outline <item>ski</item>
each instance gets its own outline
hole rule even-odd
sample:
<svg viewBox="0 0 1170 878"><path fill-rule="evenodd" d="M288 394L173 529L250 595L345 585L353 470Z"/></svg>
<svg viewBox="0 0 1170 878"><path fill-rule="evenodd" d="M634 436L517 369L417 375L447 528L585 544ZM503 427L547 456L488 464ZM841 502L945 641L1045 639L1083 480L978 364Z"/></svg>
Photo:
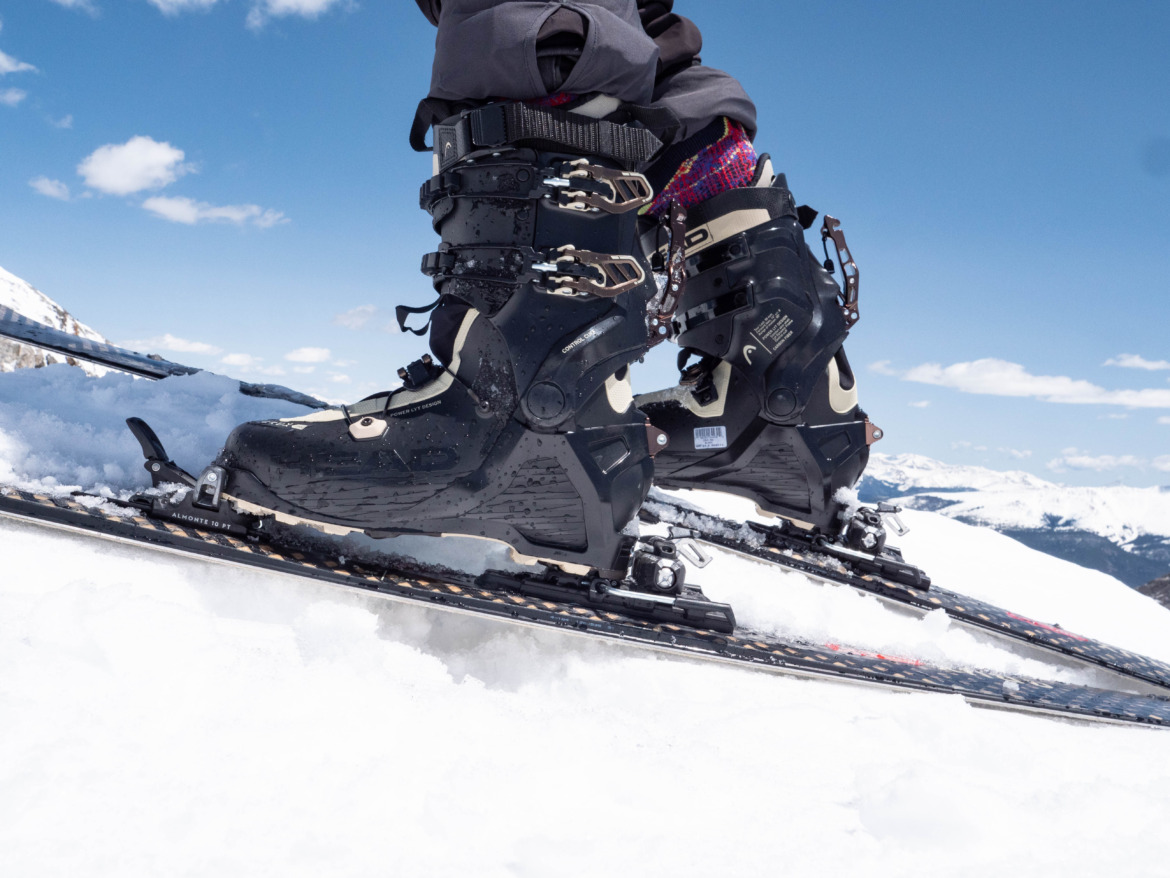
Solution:
<svg viewBox="0 0 1170 878"><path fill-rule="evenodd" d="M812 644L783 640L741 629L723 633L710 627L728 621L718 609L711 618L682 618L678 611L637 592L618 597L627 603L610 603L600 591L592 604L590 588L569 578L495 571L477 576L386 556L356 558L343 556L332 540L301 536L286 544L272 539L261 542L227 532L157 519L126 501L112 502L86 495L55 497L0 487L0 515L27 523L233 565L263 569L363 591L389 599L619 642L677 656L808 678L827 679L899 690L959 695L975 706L1074 719L1163 727L1170 726L1170 700L976 670L941 668L910 659L893 658L835 644Z"/></svg>
<svg viewBox="0 0 1170 878"><path fill-rule="evenodd" d="M198 373L204 370L170 361L154 355L148 355L73 335L29 319L6 307L0 306L0 337L75 359L82 360L139 377L155 380ZM248 396L284 400L315 409L326 408L327 404L309 395L278 385L240 382L240 392Z"/></svg>
<svg viewBox="0 0 1170 878"><path fill-rule="evenodd" d="M1089 665L1170 690L1170 665L1063 629L1059 625L1040 622L979 600L939 587L922 571L905 562L898 550L887 546L876 557L831 543L814 541L790 526L730 521L664 498L660 493L650 498L643 507L643 519L669 524L673 535L688 537L800 573L827 584L843 585L923 614L942 608L954 622L1043 651L1059 654L1079 664Z"/></svg>

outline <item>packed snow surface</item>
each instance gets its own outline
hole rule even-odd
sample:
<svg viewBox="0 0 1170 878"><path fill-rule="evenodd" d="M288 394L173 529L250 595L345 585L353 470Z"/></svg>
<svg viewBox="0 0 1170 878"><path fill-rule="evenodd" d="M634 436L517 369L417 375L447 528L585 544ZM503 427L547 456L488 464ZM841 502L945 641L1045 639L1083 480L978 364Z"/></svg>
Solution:
<svg viewBox="0 0 1170 878"><path fill-rule="evenodd" d="M393 602L335 587L164 554L0 519L0 875L372 876L708 876L750 871L795 875L864 873L868 876L1167 875L1164 827L1170 812L1170 735L1140 728L1101 726L978 710L955 697L890 692L663 658L636 649ZM234 382L205 374L153 383L57 367L0 376L0 482L53 491L75 485L117 492L146 484L137 446L120 421L134 414L151 421L178 463L197 470L240 419L291 415L294 405L239 396ZM1001 535L924 512L907 512L912 531L901 546L942 584L1170 661L1170 612L1111 578L1031 551ZM971 664L1080 682L1104 682L1092 673L1050 665L955 629L944 616L904 617L848 590L822 586L720 553L696 578L756 627L952 664ZM483 543L414 539L410 550L468 565ZM741 520L750 514L738 499L683 498Z"/></svg>

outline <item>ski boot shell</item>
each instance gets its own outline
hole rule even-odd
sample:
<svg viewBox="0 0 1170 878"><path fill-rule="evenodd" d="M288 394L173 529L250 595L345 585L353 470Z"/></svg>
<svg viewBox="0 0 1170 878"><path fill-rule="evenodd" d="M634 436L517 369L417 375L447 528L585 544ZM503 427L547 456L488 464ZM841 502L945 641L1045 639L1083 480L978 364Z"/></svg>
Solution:
<svg viewBox="0 0 1170 878"><path fill-rule="evenodd" d="M687 282L676 316L682 378L678 387L638 397L637 403L655 426L670 434L670 446L656 458L656 484L665 487L724 491L752 499L763 511L784 517L804 528L834 535L841 525L837 492L858 482L868 459L868 445L878 434L858 405L855 378L842 348L849 326L840 290L829 270L814 258L803 237L812 211L797 209L783 175L773 177L768 157L762 156L753 187L728 190L691 209L687 222Z"/></svg>
<svg viewBox="0 0 1170 878"><path fill-rule="evenodd" d="M433 314L429 355L400 371L405 387L350 405L291 419L243 424L231 434L217 462L231 474L227 494L241 508L380 537L406 533L471 535L506 542L525 556L624 577L634 539L624 534L651 485L656 433L633 404L627 366L647 350L646 301L656 291L648 262L639 246L636 209L650 200L649 184L616 161L563 150L555 152L506 144L436 164L443 171L422 187L421 199L443 244L422 262L440 297ZM436 128L436 156L448 143Z"/></svg>

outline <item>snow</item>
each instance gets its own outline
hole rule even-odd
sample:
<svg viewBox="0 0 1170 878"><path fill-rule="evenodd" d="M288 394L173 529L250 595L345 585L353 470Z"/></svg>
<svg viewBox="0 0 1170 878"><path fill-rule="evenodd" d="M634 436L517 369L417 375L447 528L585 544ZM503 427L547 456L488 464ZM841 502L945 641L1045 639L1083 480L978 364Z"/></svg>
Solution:
<svg viewBox="0 0 1170 878"><path fill-rule="evenodd" d="M173 458L197 470L213 459L232 427L245 420L291 416L307 411L303 407L284 401L242 396L238 381L203 372L158 383L114 373L95 381L79 369L57 365L39 369L25 369L3 375L0 387L0 481L30 490L85 487L111 491L145 486L150 482L142 466L143 454L124 423L127 417L138 416L150 423Z"/></svg>
<svg viewBox="0 0 1170 878"><path fill-rule="evenodd" d="M370 876L722 875L749 869L783 874L852 873L863 863L866 876L1029 874L1167 874L1164 823L1170 812L1170 769L1164 732L979 711L956 697L898 693L670 659L621 646L382 600L374 596L68 534L0 517L0 875ZM210 459L235 421L293 413L290 403L242 397L229 380L203 374L154 383L54 366L0 376L0 481L57 490L68 483L120 492L147 483L123 417L137 414L152 423L179 464L195 470ZM1170 660L1170 612L1106 576L1038 554L998 534L931 513L908 511L902 547L943 585ZM758 628L893 650L934 659L1086 681L1092 673L1048 666L954 628L940 615L906 618L869 599L715 551L712 566L692 576ZM471 558L470 544L416 539L455 564ZM751 514L737 498L701 499L706 509L742 520Z"/></svg>

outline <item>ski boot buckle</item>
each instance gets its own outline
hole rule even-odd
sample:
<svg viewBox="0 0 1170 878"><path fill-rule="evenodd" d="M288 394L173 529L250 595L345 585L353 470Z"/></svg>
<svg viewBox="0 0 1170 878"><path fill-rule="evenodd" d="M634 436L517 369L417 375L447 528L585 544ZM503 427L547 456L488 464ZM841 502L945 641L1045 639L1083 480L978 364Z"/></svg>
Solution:
<svg viewBox="0 0 1170 878"><path fill-rule="evenodd" d="M612 214L625 213L650 203L653 198L653 190L645 175L636 172L617 170L590 164L586 158L564 163L561 167L562 176L546 179L545 186L564 188L555 202L561 208L583 211L602 211Z"/></svg>

